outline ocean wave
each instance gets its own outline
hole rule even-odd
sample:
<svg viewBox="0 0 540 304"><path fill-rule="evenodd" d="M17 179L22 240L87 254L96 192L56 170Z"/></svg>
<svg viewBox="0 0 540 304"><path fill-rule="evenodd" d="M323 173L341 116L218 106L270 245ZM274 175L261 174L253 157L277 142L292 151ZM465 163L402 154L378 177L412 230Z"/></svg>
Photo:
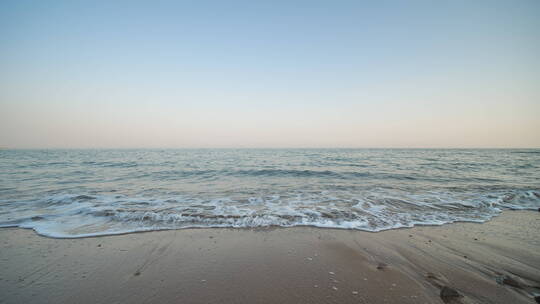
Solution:
<svg viewBox="0 0 540 304"><path fill-rule="evenodd" d="M536 190L511 190L483 193L436 191L418 193L385 189L375 189L359 193L337 191L276 193L262 196L203 198L188 196L156 197L134 197L119 195L73 194L62 193L36 199L14 201L0 200L0 227L18 227L34 229L38 233L49 237L72 238L153 230L212 227L250 228L276 226L284 227L305 226L364 230L373 232L419 225L439 225L460 221L485 222L505 209L536 210L540 207L540 192Z"/></svg>
<svg viewBox="0 0 540 304"><path fill-rule="evenodd" d="M82 164L80 165L89 166L103 167L118 168L127 168L136 167L140 164L134 161L127 161L129 162L121 161L84 161L80 163Z"/></svg>
<svg viewBox="0 0 540 304"><path fill-rule="evenodd" d="M387 180L410 181L420 181L437 183L460 182L473 182L494 183L501 182L500 179L477 176L470 176L466 177L458 176L454 177L423 174L418 173L414 174L406 173L392 173L365 171L344 171L322 170L280 169L228 169L218 170L213 169L193 170L163 170L150 173L145 172L143 176L150 176L156 179L166 179L171 180L197 178L212 178L235 177L249 177L258 178L263 177L288 178L319 178L343 180L367 180Z"/></svg>
<svg viewBox="0 0 540 304"><path fill-rule="evenodd" d="M520 154L540 154L540 151L536 150L533 150L529 151L513 151L509 153Z"/></svg>

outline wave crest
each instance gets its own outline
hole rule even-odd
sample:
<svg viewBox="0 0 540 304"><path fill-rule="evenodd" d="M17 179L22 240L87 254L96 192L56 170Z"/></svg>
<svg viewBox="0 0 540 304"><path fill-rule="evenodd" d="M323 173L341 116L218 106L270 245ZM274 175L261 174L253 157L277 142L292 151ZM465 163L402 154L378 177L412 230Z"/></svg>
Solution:
<svg viewBox="0 0 540 304"><path fill-rule="evenodd" d="M460 221L483 222L498 214L502 209L524 209L537 210L540 206L540 192L535 190L500 191L487 193L449 192L435 192L409 193L397 190L377 189L361 193L339 192L298 192L252 197L235 198L227 197L210 199L182 196L160 198L76 194L59 194L35 200L0 202L0 227L16 227L31 228L43 235L54 237L80 237L166 229L177 229L195 227L220 227L247 228L277 226L285 227L308 226L376 231L419 225L438 225Z"/></svg>

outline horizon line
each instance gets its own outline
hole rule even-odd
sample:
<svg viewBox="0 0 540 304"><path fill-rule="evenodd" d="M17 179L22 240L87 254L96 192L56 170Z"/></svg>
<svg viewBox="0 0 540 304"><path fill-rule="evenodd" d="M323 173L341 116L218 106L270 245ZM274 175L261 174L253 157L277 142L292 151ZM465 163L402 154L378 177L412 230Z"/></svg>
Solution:
<svg viewBox="0 0 540 304"><path fill-rule="evenodd" d="M401 149L419 150L423 149L444 150L442 149L451 150L501 150L524 149L540 149L540 147L314 147L310 146L302 147L289 147L285 146L281 147L0 147L0 150L161 150L237 150L257 150L266 149L270 150L287 149L293 150L306 149L312 149L310 150L320 149L392 149L396 150Z"/></svg>

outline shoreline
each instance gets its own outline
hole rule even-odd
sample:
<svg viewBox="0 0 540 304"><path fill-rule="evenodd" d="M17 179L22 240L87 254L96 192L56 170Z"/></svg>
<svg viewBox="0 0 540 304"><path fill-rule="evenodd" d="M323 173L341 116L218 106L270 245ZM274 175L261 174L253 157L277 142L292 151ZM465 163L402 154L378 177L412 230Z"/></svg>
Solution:
<svg viewBox="0 0 540 304"><path fill-rule="evenodd" d="M261 230L307 228L353 231L357 231L369 233L378 233L388 231L406 229L412 229L418 227L437 227L455 224L467 223L476 224L483 224L491 221L505 212L536 212L536 209L527 208L519 209L506 208L499 211L499 213L491 215L489 218L482 220L457 220L445 222L437 224L425 223L420 222L411 224L410 226L401 226L386 228L382 228L378 230L373 230L354 228L344 228L340 227L309 225L311 224L286 226L278 225L247 227L219 226L190 226L174 228L149 228L146 230L138 230L115 232L91 233L71 236L67 235L56 236L39 232L35 227L21 227L17 224L0 226L0 230L5 229L21 229L30 230L42 237L57 239L75 239L94 238L126 235L136 233L144 233L181 230L202 229L222 229L245 230L252 230L256 231ZM538 210L540 212L540 207Z"/></svg>
<svg viewBox="0 0 540 304"><path fill-rule="evenodd" d="M163 302L194 303L498 303L535 303L534 296L540 296L540 241L537 234L540 229L540 212L506 210L484 223L463 222L434 226L426 225L375 232L304 226L287 227L235 228L191 228L75 238L53 238L39 235L25 228L0 228L0 266L3 272L0 276L0 303L159 303Z"/></svg>
<svg viewBox="0 0 540 304"><path fill-rule="evenodd" d="M499 216L504 212L521 212L525 211L529 212L534 210L526 210L508 209L484 221L460 220L438 224L426 224L420 223L409 226L403 226L372 231L353 228L347 228L331 227L308 225L282 226L278 225L251 227L237 227L191 226L179 228L162 228L143 230L138 230L114 233L94 234L75 236L52 236L40 233L31 227L20 227L16 225L10 226L0 226L0 231L4 229L18 229L31 231L41 237L55 239L78 239L97 238L118 236L122 236L132 234L146 233L182 230L207 230L224 229L237 230L260 231L269 231L283 229L308 228L327 230L344 231L356 231L364 233L372 233L374 234L387 231L419 228L422 227L439 227L448 225L468 223L469 224L483 224L488 222Z"/></svg>

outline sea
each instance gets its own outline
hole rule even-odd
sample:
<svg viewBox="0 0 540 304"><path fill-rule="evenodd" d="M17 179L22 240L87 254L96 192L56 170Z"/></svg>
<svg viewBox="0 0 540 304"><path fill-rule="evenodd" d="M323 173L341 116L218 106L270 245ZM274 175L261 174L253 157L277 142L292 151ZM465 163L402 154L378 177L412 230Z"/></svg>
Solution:
<svg viewBox="0 0 540 304"><path fill-rule="evenodd" d="M529 210L537 212L540 207L540 150L530 149L139 149L127 150L95 149L71 150L0 150L0 227L17 227L33 229L40 235L61 238L74 238L146 231L200 227L245 228L310 226L327 228L352 229L374 232L418 225L439 225L457 222L484 222L506 210Z"/></svg>

